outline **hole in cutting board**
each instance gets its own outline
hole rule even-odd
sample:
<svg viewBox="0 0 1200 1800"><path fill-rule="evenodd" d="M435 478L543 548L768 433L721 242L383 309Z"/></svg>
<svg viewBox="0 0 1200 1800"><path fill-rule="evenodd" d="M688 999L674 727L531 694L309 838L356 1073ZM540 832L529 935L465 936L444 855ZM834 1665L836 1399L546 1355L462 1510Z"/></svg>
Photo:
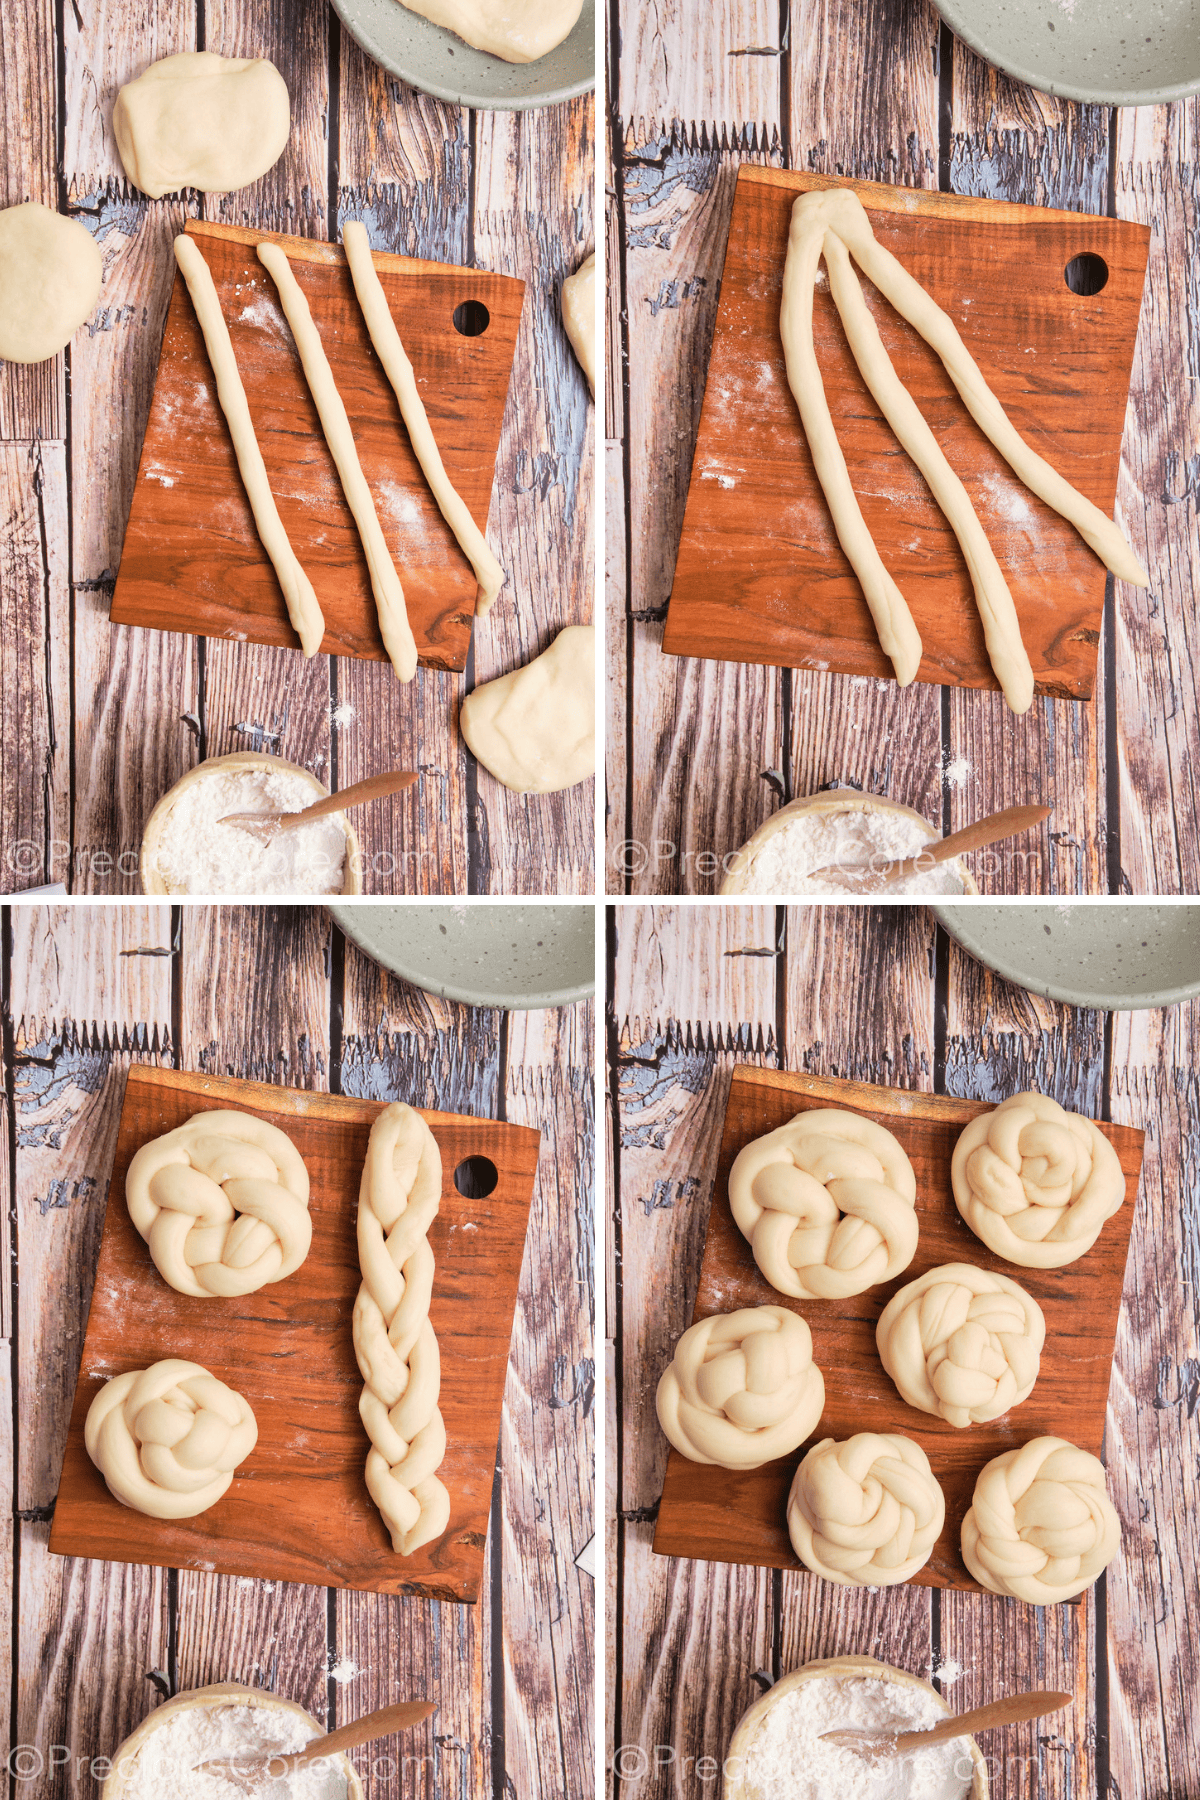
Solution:
<svg viewBox="0 0 1200 1800"><path fill-rule="evenodd" d="M1100 293L1107 284L1109 277L1108 265L1100 255L1086 251L1074 257L1065 265L1064 280L1070 291L1080 296L1087 297Z"/></svg>
<svg viewBox="0 0 1200 1800"><path fill-rule="evenodd" d="M455 309L452 316L454 327L460 334L469 337L478 337L485 333L490 323L490 314L486 306L479 300L468 300L459 304Z"/></svg>
<svg viewBox="0 0 1200 1800"><path fill-rule="evenodd" d="M495 1164L488 1158L481 1155L475 1155L465 1159L454 1169L454 1181L456 1189L466 1198L475 1199L485 1198L493 1192L498 1182L498 1171Z"/></svg>

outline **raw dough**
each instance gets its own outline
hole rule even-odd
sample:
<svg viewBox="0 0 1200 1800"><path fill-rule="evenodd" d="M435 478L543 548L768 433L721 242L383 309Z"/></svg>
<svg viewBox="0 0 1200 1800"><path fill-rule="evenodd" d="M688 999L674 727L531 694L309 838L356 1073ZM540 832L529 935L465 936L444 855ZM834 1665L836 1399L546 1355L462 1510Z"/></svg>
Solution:
<svg viewBox="0 0 1200 1800"><path fill-rule="evenodd" d="M918 1241L915 1174L905 1152L889 1130L859 1114L836 1108L805 1110L783 1126L743 1147L729 1175L729 1201L736 1224L750 1243L759 1269L776 1290L796 1298L839 1298L857 1294L902 1272L912 1260Z"/></svg>
<svg viewBox="0 0 1200 1800"><path fill-rule="evenodd" d="M366 1461L366 1484L390 1531L394 1552L405 1556L442 1535L450 1518L450 1495L435 1473L446 1455L446 1433L439 1407L440 1357L429 1314L435 1267L427 1233L440 1205L443 1169L437 1144L425 1120L406 1103L389 1104L372 1126L360 1188L357 1233L362 1282L353 1312L353 1343L364 1385L359 1410L372 1446Z"/></svg>
<svg viewBox="0 0 1200 1800"><path fill-rule="evenodd" d="M194 1114L186 1123L138 1149L125 1177L129 1214L163 1279L179 1292L200 1298L242 1296L285 1278L301 1266L310 1248L309 1179L305 1164L286 1134L265 1120L231 1109Z"/></svg>
<svg viewBox="0 0 1200 1800"><path fill-rule="evenodd" d="M184 52L153 62L137 80L120 88L113 114L113 128L125 172L134 185L153 199L189 188L219 195L249 186L274 165L285 149L290 131L290 98L285 80L269 60L224 58L211 52Z"/></svg>
<svg viewBox="0 0 1200 1800"><path fill-rule="evenodd" d="M536 61L562 43L574 28L582 8L582 0L403 0L410 10L451 31L476 48L515 64Z"/></svg>
<svg viewBox="0 0 1200 1800"><path fill-rule="evenodd" d="M862 1432L841 1443L828 1438L811 1449L797 1468L788 1499L788 1528L794 1551L805 1565L828 1580L847 1586L881 1586L905 1582L928 1561L944 1524L945 1498L921 1446L903 1435Z"/></svg>
<svg viewBox="0 0 1200 1800"><path fill-rule="evenodd" d="M596 349L596 306L595 255L594 251L572 276L562 282L561 307L565 330L587 379L591 394L595 395Z"/></svg>
<svg viewBox="0 0 1200 1800"><path fill-rule="evenodd" d="M1127 1196L1125 1180L1115 1148L1091 1120L1068 1112L1050 1097L1026 1092L1012 1096L992 1111L980 1115L966 1127L955 1145L951 1168L952 1189L958 1210L975 1235L998 1255L1020 1266L1045 1269L1060 1267L1077 1260L1091 1248L1105 1222L1117 1212Z"/></svg>
<svg viewBox="0 0 1200 1800"><path fill-rule="evenodd" d="M950 1264L930 1270L900 1290L885 1307L875 1330L881 1362L907 1404L962 1428L996 1419L1028 1397L1036 1381L1045 1334L1045 1318L1038 1303L1007 1276L970 1265Z"/></svg>
<svg viewBox="0 0 1200 1800"><path fill-rule="evenodd" d="M291 621L306 657L315 656L324 634L324 617L311 584L295 555L275 505L222 310L209 267L194 241L182 234L174 240L175 257L189 291L216 381L218 397L231 437L239 469L261 542L275 569Z"/></svg>
<svg viewBox="0 0 1200 1800"><path fill-rule="evenodd" d="M1057 1437L1041 1436L990 1461L977 1478L972 1504L963 1522L961 1546L964 1561L974 1577L991 1592L1008 1594L1038 1606L1069 1600L1092 1585L1114 1557L1120 1545L1120 1520L1107 1495L1104 1467L1096 1457Z"/></svg>
<svg viewBox="0 0 1200 1800"><path fill-rule="evenodd" d="M682 1335L657 1388L656 1407L661 1426L673 1446L692 1461L735 1469L752 1469L795 1450L813 1431L824 1405L824 1381L812 1360L811 1332L802 1317L780 1306L751 1307L700 1320Z"/></svg>
<svg viewBox="0 0 1200 1800"><path fill-rule="evenodd" d="M418 653L408 619L402 585L379 522L371 493L361 469L350 424L304 294L280 245L260 242L256 253L275 283L343 490L360 536L367 563L383 642L398 677L406 683L414 677Z"/></svg>
<svg viewBox="0 0 1200 1800"><path fill-rule="evenodd" d="M476 689L462 701L459 729L473 754L503 785L516 792L549 793L589 779L595 773L595 635L593 626L564 627L550 647L530 663Z"/></svg>
<svg viewBox="0 0 1200 1800"><path fill-rule="evenodd" d="M437 504L474 571L478 585L477 614L486 616L505 581L504 573L465 504L448 478L429 423L414 375L373 262L366 228L359 222L349 222L343 227L342 242L362 314L374 349L394 391L413 450Z"/></svg>
<svg viewBox="0 0 1200 1800"><path fill-rule="evenodd" d="M209 1509L230 1487L235 1469L253 1452L258 1436L254 1415L244 1398L194 1362L171 1359L112 1378L93 1399L85 1423L85 1446L115 1498L127 1507L157 1519L189 1519Z"/></svg>
<svg viewBox="0 0 1200 1800"><path fill-rule="evenodd" d="M0 361L27 364L40 363L61 351L94 309L102 285L102 258L99 248L84 226L38 203L30 202L0 210Z"/></svg>

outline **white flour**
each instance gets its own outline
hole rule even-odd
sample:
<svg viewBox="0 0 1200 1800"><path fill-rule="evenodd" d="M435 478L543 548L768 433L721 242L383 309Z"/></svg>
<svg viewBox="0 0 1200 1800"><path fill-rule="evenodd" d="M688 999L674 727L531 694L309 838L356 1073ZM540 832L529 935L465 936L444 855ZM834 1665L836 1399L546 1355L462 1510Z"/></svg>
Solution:
<svg viewBox="0 0 1200 1800"><path fill-rule="evenodd" d="M278 1707L237 1703L187 1707L172 1714L148 1737L132 1765L118 1764L127 1774L121 1800L246 1800L245 1789L227 1779L198 1770L197 1764L220 1755L248 1764L254 1756L298 1751L316 1734L312 1725L300 1715ZM252 1791L263 1800L346 1800L349 1789L343 1769L320 1761L287 1777L277 1770Z"/></svg>
<svg viewBox="0 0 1200 1800"><path fill-rule="evenodd" d="M743 1777L750 1792L778 1800L965 1800L971 1789L974 1768L965 1738L905 1755L872 1762L855 1751L837 1748L822 1741L823 1732L848 1727L901 1730L933 1725L946 1715L933 1691L869 1677L814 1677L781 1696L764 1718L746 1754Z"/></svg>
<svg viewBox="0 0 1200 1800"><path fill-rule="evenodd" d="M850 892L832 872L817 874L813 872L843 863L885 871L889 863L916 855L933 841L922 825L902 812L849 809L833 814L799 812L755 853L742 877L742 892L761 895ZM888 888L889 895L963 893L963 884L954 864L944 864Z"/></svg>
<svg viewBox="0 0 1200 1800"><path fill-rule="evenodd" d="M222 770L185 788L169 811L154 859L158 873L171 893L202 894L331 894L343 891L346 836L338 819L326 817L262 843L256 833L217 822L233 812L297 811L319 798L308 781L288 771L248 770Z"/></svg>

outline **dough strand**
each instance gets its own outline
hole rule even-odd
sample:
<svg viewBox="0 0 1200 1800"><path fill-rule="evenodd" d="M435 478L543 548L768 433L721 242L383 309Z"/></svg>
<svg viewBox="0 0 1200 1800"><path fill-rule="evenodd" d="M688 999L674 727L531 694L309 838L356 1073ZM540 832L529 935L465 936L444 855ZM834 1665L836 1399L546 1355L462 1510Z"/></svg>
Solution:
<svg viewBox="0 0 1200 1800"><path fill-rule="evenodd" d="M313 587L295 555L276 508L223 313L208 264L194 241L183 234L174 239L174 254L189 292L216 382L218 399L228 426L243 485L250 504L259 538L275 569L292 626L298 634L304 656L316 655L324 634L324 618Z"/></svg>
<svg viewBox="0 0 1200 1800"><path fill-rule="evenodd" d="M417 667L417 650L408 619L402 584L384 538L369 487L361 469L349 421L303 291L281 246L263 241L257 247L258 257L275 283L283 310L294 338L308 385L366 556L383 642L399 680L409 682Z"/></svg>

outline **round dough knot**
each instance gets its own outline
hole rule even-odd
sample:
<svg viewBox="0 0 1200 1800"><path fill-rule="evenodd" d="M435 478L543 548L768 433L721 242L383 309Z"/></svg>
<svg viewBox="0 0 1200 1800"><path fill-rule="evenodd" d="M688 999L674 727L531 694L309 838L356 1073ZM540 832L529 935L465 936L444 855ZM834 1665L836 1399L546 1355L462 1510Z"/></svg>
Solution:
<svg viewBox="0 0 1200 1800"><path fill-rule="evenodd" d="M962 1530L962 1554L969 1571L989 1591L1008 1594L1038 1606L1068 1600L1091 1586L1115 1555L1120 1543L1120 1521L1106 1491L1104 1467L1096 1457L1055 1436L1043 1436L995 1458L980 1472Z"/></svg>
<svg viewBox="0 0 1200 1800"><path fill-rule="evenodd" d="M995 1253L1020 1266L1052 1269L1073 1262L1091 1248L1105 1222L1120 1209L1126 1193L1124 1176L1114 1147L1091 1120L1068 1112L1051 1098L1027 1092L1013 1096L968 1124L955 1145L950 1173L957 1209L973 1232Z"/></svg>
<svg viewBox="0 0 1200 1800"><path fill-rule="evenodd" d="M183 1125L142 1147L131 1161L126 1180L127 1209L161 1276L177 1291L197 1298L242 1296L288 1276L301 1266L310 1248L309 1179L303 1160L285 1133L263 1120L231 1109L196 1114Z"/></svg>
<svg viewBox="0 0 1200 1800"><path fill-rule="evenodd" d="M112 1378L92 1401L85 1423L85 1447L115 1498L131 1509L159 1519L189 1519L209 1509L229 1489L235 1468L254 1450L258 1434L255 1416L244 1398L200 1366L187 1361L170 1359Z"/></svg>
<svg viewBox="0 0 1200 1800"><path fill-rule="evenodd" d="M813 1431L824 1405L824 1381L813 1362L810 1327L799 1315L770 1304L698 1320L677 1342L674 1358L659 1382L656 1404L660 1423L670 1442L689 1460L733 1469L752 1469L795 1450Z"/></svg>
<svg viewBox="0 0 1200 1800"><path fill-rule="evenodd" d="M777 1291L798 1298L839 1298L857 1294L902 1272L912 1260L918 1240L915 1175L907 1156L890 1131L859 1114L836 1109L812 1109L743 1148L729 1173L729 1197L734 1219L750 1243L759 1269Z"/></svg>
<svg viewBox="0 0 1200 1800"><path fill-rule="evenodd" d="M1023 1401L1034 1387L1045 1337L1045 1321L1040 1306L1009 1277L970 1265L952 1264L932 1269L897 1292L881 1314L875 1333L882 1365L909 1406L938 1416L959 1429L992 1420Z"/></svg>
<svg viewBox="0 0 1200 1800"><path fill-rule="evenodd" d="M907 1580L928 1561L945 1521L945 1498L921 1446L903 1435L861 1432L841 1443L828 1438L812 1448L797 1468L788 1499L788 1529L797 1556L813 1571L840 1585L893 1585Z"/></svg>

